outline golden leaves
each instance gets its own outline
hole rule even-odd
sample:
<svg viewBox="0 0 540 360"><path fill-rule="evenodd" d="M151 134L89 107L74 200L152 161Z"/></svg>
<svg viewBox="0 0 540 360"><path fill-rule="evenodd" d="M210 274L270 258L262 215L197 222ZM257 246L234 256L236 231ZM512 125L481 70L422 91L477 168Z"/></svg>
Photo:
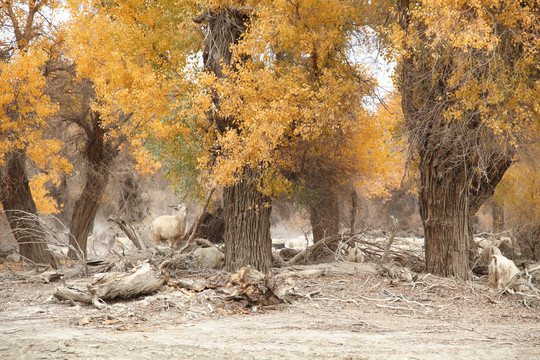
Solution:
<svg viewBox="0 0 540 360"><path fill-rule="evenodd" d="M429 74L423 81L413 84L414 107L421 109L432 95L447 120L464 124L472 118L479 119L495 133L516 146L520 140L531 138L532 129L538 126L540 114L538 110L539 87L534 85L538 80L540 57L540 22L537 14L524 2L501 0L494 1L488 0L424 0L411 7L410 25L407 34L400 30L393 33L397 62L402 65L404 60L400 55L412 56L414 66L409 70ZM436 89L442 89L435 96Z"/></svg>
<svg viewBox="0 0 540 360"><path fill-rule="evenodd" d="M23 149L29 144L38 140L42 137L42 131L46 124L45 120L56 112L56 107L44 93L45 81L39 67L43 65L44 54L33 48L26 51L15 51L9 62L0 62L0 133L3 139L0 143L0 162L4 161L3 154L16 148Z"/></svg>

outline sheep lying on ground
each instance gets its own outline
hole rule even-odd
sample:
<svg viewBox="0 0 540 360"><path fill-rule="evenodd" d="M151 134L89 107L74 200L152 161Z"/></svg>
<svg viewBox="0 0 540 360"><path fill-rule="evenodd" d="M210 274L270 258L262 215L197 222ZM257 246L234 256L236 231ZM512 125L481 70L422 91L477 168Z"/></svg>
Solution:
<svg viewBox="0 0 540 360"><path fill-rule="evenodd" d="M164 242L168 242L169 246L173 247L178 238L184 235L186 227L186 219L187 209L185 205L181 205L180 207L176 208L177 212L174 216L161 216L155 219L152 223L152 236L156 245L160 245Z"/></svg>
<svg viewBox="0 0 540 360"><path fill-rule="evenodd" d="M357 247L356 243L355 246L349 249L347 254L345 258L346 261L353 262L362 263L364 260L364 255L362 251L362 250Z"/></svg>
<svg viewBox="0 0 540 360"><path fill-rule="evenodd" d="M196 248L193 252L197 259L196 264L200 267L206 268L221 269L224 263L224 256L222 252L218 248L214 247L208 247L206 248Z"/></svg>

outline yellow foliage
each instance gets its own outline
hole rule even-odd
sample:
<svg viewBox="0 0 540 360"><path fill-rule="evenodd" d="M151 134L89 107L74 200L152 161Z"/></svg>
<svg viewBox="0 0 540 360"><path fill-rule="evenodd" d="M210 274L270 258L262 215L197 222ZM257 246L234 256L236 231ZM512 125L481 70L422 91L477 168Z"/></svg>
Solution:
<svg viewBox="0 0 540 360"><path fill-rule="evenodd" d="M0 166L4 164L6 154L17 149L25 152L28 157L41 172L29 181L38 210L47 213L59 212L55 201L49 197L44 185L49 181L58 182L61 173L70 173L72 165L60 155L61 145L59 141L46 139L45 131L48 129L51 118L57 111L57 107L46 94L46 79L42 70L48 58L49 52L57 34L49 27L53 13L61 6L62 1L9 1L0 3L0 24L4 25L2 35L5 42L0 44L0 52L4 58L0 63Z"/></svg>
<svg viewBox="0 0 540 360"><path fill-rule="evenodd" d="M30 49L23 51L16 50L8 62L0 62L0 132L2 139L0 143L0 165L4 160L4 154L15 149L23 149L29 144L38 140L42 137L42 131L46 126L46 119L56 111L56 107L51 103L49 98L43 93L45 86L45 80L39 68L45 60L44 53L36 49Z"/></svg>
<svg viewBox="0 0 540 360"><path fill-rule="evenodd" d="M49 192L46 190L45 185L51 179L49 175L44 173L42 173L33 177L30 181L29 185L37 208L40 213L45 214L55 214L61 211L62 204L58 205L58 204L53 198L49 196Z"/></svg>
<svg viewBox="0 0 540 360"><path fill-rule="evenodd" d="M432 86L441 86L437 82L443 80L447 91L436 100L446 106L444 115L448 121L464 122L471 116L477 116L499 136L515 147L521 140L534 138L534 131L540 124L539 102L540 90L538 75L540 60L540 19L537 2L531 1L497 0L424 0L411 3L408 35L395 26L389 31L395 52L389 52L400 65L404 57L415 53L414 67L428 69L433 82ZM421 107L431 89L414 83L415 106Z"/></svg>
<svg viewBox="0 0 540 360"><path fill-rule="evenodd" d="M361 173L366 182L383 166L379 164L387 154L382 142L383 127L363 105L363 96L368 96L375 83L366 69L347 60L347 52L351 44L350 31L359 29L364 22L361 2L303 0L294 2L286 1L258 1L254 20L247 32L233 49L239 61L231 68L224 69L224 77L218 78L209 73L201 74L198 80L201 90L194 94L195 113L201 120L209 113L231 121L229 129L221 132L208 132L216 138L206 140L213 149L219 149L215 156L207 155L200 159L200 169L209 174L214 184L229 185L237 181L243 167L263 168L260 192L277 196L280 192L289 192L290 184L280 173L303 173L305 177L310 171L324 173L339 183L348 182L352 174ZM211 95L219 95L219 106L212 103Z"/></svg>
<svg viewBox="0 0 540 360"><path fill-rule="evenodd" d="M91 108L100 114L101 125L105 130L107 139L126 139L138 162L137 168L143 172L153 172L160 165L147 150L143 149L144 140L150 136L162 137L176 129L174 124L163 124L162 119L170 115L174 102L189 89L188 71L190 59L189 52L196 37L196 27L185 26L186 11L195 7L194 3L169 0L104 2L91 0L84 1L69 1L72 18L63 26L66 53L76 62L78 78L91 80L95 93Z"/></svg>
<svg viewBox="0 0 540 360"><path fill-rule="evenodd" d="M497 187L494 195L494 199L504 205L505 211L505 224L511 226L516 229L526 228L530 226L537 226L540 221L540 161L540 147L536 146L533 152L526 157L515 162L505 174L499 185Z"/></svg>
<svg viewBox="0 0 540 360"><path fill-rule="evenodd" d="M408 174L406 174L406 164L407 160L406 149L406 141L403 131L404 126L401 105L401 97L394 95L385 98L385 102L377 107L377 112L373 118L373 122L378 124L369 138L371 144L363 144L369 149L359 161L363 166L356 184L361 188L361 193L367 197L383 197L388 196L390 190L399 188L403 180Z"/></svg>

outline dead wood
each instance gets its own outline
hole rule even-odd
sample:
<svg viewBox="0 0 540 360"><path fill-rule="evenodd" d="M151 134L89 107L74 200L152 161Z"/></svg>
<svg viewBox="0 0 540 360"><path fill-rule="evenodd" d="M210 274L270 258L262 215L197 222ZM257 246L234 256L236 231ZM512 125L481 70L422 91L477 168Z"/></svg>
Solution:
<svg viewBox="0 0 540 360"><path fill-rule="evenodd" d="M213 243L206 239L202 238L197 238L194 240L196 244L205 247L214 247L215 245Z"/></svg>
<svg viewBox="0 0 540 360"><path fill-rule="evenodd" d="M211 282L205 279L168 279L166 283L168 285L176 288L180 288L196 292L200 292L206 289L215 289L217 286Z"/></svg>
<svg viewBox="0 0 540 360"><path fill-rule="evenodd" d="M377 258L382 259L385 251L385 246L381 242L368 240L365 238L369 236L366 229L356 234L345 234L328 237L303 250L290 260L286 261L285 265L290 266L301 264L308 264L330 258L334 261L342 259L340 252L342 248L350 248L357 247L369 258ZM386 261L392 259L396 260L402 265L411 265L417 272L423 267L420 248L418 251L403 249L392 247L395 237L395 233L393 229L394 236L390 236L391 241L386 242L387 253L386 257ZM397 231L397 225L394 230Z"/></svg>
<svg viewBox="0 0 540 360"><path fill-rule="evenodd" d="M351 276L360 274L375 275L377 272L373 264L369 263L339 262L335 262L333 263L326 263L311 265L298 265L279 268L274 268L273 272L276 278L286 278L290 277L307 278L316 278L322 276Z"/></svg>
<svg viewBox="0 0 540 360"><path fill-rule="evenodd" d="M377 271L378 275L388 277L392 279L400 281L409 282L415 281L419 276L407 268L395 265L396 264L378 264Z"/></svg>
<svg viewBox="0 0 540 360"><path fill-rule="evenodd" d="M197 218L197 219L184 236L182 237L177 246L183 241L187 238L188 239L186 243L179 251L181 253L185 251L189 246L197 233L198 228L208 207L211 198L215 190L215 187L212 187L207 195L206 200L201 213Z"/></svg>
<svg viewBox="0 0 540 360"><path fill-rule="evenodd" d="M30 278L29 281L36 281L46 283L54 282L54 281L58 280L63 277L64 273L63 271L55 270L48 270L46 271L41 273Z"/></svg>
<svg viewBox="0 0 540 360"><path fill-rule="evenodd" d="M145 250L146 246L144 242L140 239L138 235L131 225L130 225L125 221L121 219L117 219L109 218L107 221L116 223L133 243L136 247L137 249L141 250Z"/></svg>
<svg viewBox="0 0 540 360"><path fill-rule="evenodd" d="M149 263L144 263L130 273L105 273L93 275L92 284L88 284L85 289L72 286L61 286L57 288L53 294L58 300L67 300L88 303L93 303L96 307L100 308L104 306L103 300L120 299L127 299L157 291L164 284L164 279L162 275L151 267Z"/></svg>
<svg viewBox="0 0 540 360"><path fill-rule="evenodd" d="M229 283L226 288L222 289L227 295L226 300L239 300L243 299L247 300L250 306L258 305L262 306L275 305L285 301L288 302L292 301L294 294L293 288L294 284L291 279L274 277L266 275L251 267L251 266L241 268L238 272L231 275Z"/></svg>
<svg viewBox="0 0 540 360"><path fill-rule="evenodd" d="M388 262L388 258L390 250L390 248L394 241L394 239L398 229L399 220L392 216L393 223L390 237L389 238L385 244L384 252L382 257L381 258L380 263L384 263Z"/></svg>

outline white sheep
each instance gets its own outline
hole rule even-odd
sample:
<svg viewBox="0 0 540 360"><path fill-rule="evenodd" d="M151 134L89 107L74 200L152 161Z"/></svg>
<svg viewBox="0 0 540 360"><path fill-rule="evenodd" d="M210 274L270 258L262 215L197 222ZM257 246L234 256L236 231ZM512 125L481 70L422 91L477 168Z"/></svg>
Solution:
<svg viewBox="0 0 540 360"><path fill-rule="evenodd" d="M186 227L186 219L187 209L185 205L181 205L180 207L176 208L177 212L174 216L161 216L155 219L152 223L152 236L156 245L160 245L164 242L168 242L170 247L172 247L179 237L184 235Z"/></svg>
<svg viewBox="0 0 540 360"><path fill-rule="evenodd" d="M492 258L488 268L489 272L489 284L500 289L505 288L514 276L520 273L519 269L516 266L512 260L508 259L502 255L494 254ZM521 291L521 286L519 283L512 287L517 291Z"/></svg>

